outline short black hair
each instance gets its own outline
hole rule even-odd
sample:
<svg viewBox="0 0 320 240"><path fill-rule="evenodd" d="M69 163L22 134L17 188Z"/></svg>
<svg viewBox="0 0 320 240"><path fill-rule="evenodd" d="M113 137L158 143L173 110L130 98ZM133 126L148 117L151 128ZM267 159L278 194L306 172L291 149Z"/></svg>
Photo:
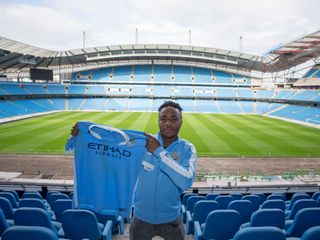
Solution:
<svg viewBox="0 0 320 240"><path fill-rule="evenodd" d="M172 107L178 109L181 114L183 109L178 103L171 101L165 101L158 109L159 114L161 110L166 107Z"/></svg>

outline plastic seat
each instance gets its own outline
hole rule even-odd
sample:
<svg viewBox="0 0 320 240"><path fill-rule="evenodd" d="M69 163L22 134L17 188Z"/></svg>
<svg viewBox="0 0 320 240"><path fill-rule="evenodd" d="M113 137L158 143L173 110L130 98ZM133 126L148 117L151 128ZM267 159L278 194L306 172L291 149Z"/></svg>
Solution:
<svg viewBox="0 0 320 240"><path fill-rule="evenodd" d="M243 196L243 194L241 193L232 193L229 195L233 197L233 200L241 200Z"/></svg>
<svg viewBox="0 0 320 240"><path fill-rule="evenodd" d="M269 208L271 209L260 209L253 213L251 217L250 223L246 223L241 226L241 228L250 227L256 227L271 226L276 227L280 229L284 229L285 221L285 214L282 210L278 209L273 209Z"/></svg>
<svg viewBox="0 0 320 240"><path fill-rule="evenodd" d="M302 199L309 199L311 198L310 195L309 195L305 193L295 193L292 197L290 201L288 202L287 203L287 210L291 210L295 202Z"/></svg>
<svg viewBox="0 0 320 240"><path fill-rule="evenodd" d="M272 200L267 200L260 205L260 209L264 209L273 208L282 209L280 210L285 211L285 202L283 200L277 199L270 199Z"/></svg>
<svg viewBox="0 0 320 240"><path fill-rule="evenodd" d="M23 207L35 207L40 208L45 210L49 210L48 209L46 205L41 199L37 198L24 198L19 202L19 206L20 208Z"/></svg>
<svg viewBox="0 0 320 240"><path fill-rule="evenodd" d="M61 193L57 192L59 193L53 193L49 195L48 196L47 202L48 202L51 208L52 208L55 201L59 199L69 199L69 196L65 194Z"/></svg>
<svg viewBox="0 0 320 240"><path fill-rule="evenodd" d="M43 200L43 199L40 193L35 191L30 192L32 191L28 192L24 192L22 196L22 199L29 198L36 198L42 200Z"/></svg>
<svg viewBox="0 0 320 240"><path fill-rule="evenodd" d="M0 237L4 231L9 227L9 225L1 208L0 209Z"/></svg>
<svg viewBox="0 0 320 240"><path fill-rule="evenodd" d="M286 211L286 219L289 220L293 219L298 211L305 208L311 208L318 207L318 203L315 200L311 199L302 199L295 201L295 203L294 203L291 211Z"/></svg>
<svg viewBox="0 0 320 240"><path fill-rule="evenodd" d="M16 200L16 202L19 202L20 200L19 196L16 190L6 190L2 192L8 192L12 194L12 196L13 194Z"/></svg>
<svg viewBox="0 0 320 240"><path fill-rule="evenodd" d="M61 194L61 192L54 190L49 190L51 191L47 191L46 194L46 198L45 199L47 200L49 198L51 197L49 196L56 193Z"/></svg>
<svg viewBox="0 0 320 240"><path fill-rule="evenodd" d="M228 195L221 195L217 197L216 197L215 201L217 201L221 207L221 209L227 209L230 202L234 200L232 196Z"/></svg>
<svg viewBox="0 0 320 240"><path fill-rule="evenodd" d="M193 213L194 207L194 206L196 203L197 202L201 200L205 200L207 199L203 196L191 196L187 201L186 207L186 211L189 211L191 215Z"/></svg>
<svg viewBox="0 0 320 240"><path fill-rule="evenodd" d="M320 238L320 226L315 226L310 228L304 232L301 238L301 240L319 240Z"/></svg>
<svg viewBox="0 0 320 240"><path fill-rule="evenodd" d="M181 202L182 205L186 206L186 205L188 198L190 198L192 196L197 196L197 194L193 193L187 193L183 195Z"/></svg>
<svg viewBox="0 0 320 240"><path fill-rule="evenodd" d="M266 199L266 197L264 193L253 193L253 195L255 195L259 196L260 200L260 206Z"/></svg>
<svg viewBox="0 0 320 240"><path fill-rule="evenodd" d="M304 208L306 209L301 209L295 216L291 224L288 228L286 232L288 237L301 237L306 230L312 227L316 226L320 226L320 208Z"/></svg>
<svg viewBox="0 0 320 240"><path fill-rule="evenodd" d="M10 225L13 225L13 222L15 209L13 209L13 208L10 201L6 198L0 197L0 210L1 208L3 212L5 217ZM10 220L12 221L9 221Z"/></svg>
<svg viewBox="0 0 320 240"><path fill-rule="evenodd" d="M112 229L112 223L113 222L109 221L103 226L102 230L99 225L95 214L88 210L80 209L70 209L63 212L61 219L62 227L59 232L59 236L64 236L64 238L73 239L87 239L94 240L107 239L112 239L111 227Z"/></svg>
<svg viewBox="0 0 320 240"><path fill-rule="evenodd" d="M181 203L181 210L183 223L187 222L186 221L186 207L187 201L190 197L195 196L197 196L197 194L193 193L187 193L183 195Z"/></svg>
<svg viewBox="0 0 320 240"><path fill-rule="evenodd" d="M215 200L216 198L217 197L221 195L218 193L209 193L206 195L206 199L209 200Z"/></svg>
<svg viewBox="0 0 320 240"><path fill-rule="evenodd" d="M46 204L41 199L37 198L30 198L26 197L28 198L23 198L19 203L19 207L29 207L40 208L48 212L49 213L51 218L54 216L54 212L48 209Z"/></svg>
<svg viewBox="0 0 320 240"><path fill-rule="evenodd" d="M235 235L233 239L234 240L286 240L285 234L278 228L276 227L266 226L264 227L252 227L244 228L238 231Z"/></svg>
<svg viewBox="0 0 320 240"><path fill-rule="evenodd" d="M260 205L260 197L256 195L250 194L251 195L247 195L243 196L242 200L249 200L253 205L254 211L258 209L259 209Z"/></svg>
<svg viewBox="0 0 320 240"><path fill-rule="evenodd" d="M205 223L201 225L196 220L194 223L194 240L207 240L212 239L223 240L227 240L232 239L234 235L239 229L241 222L241 217L239 213L234 210L230 210L225 209L221 210L214 210L208 215Z"/></svg>
<svg viewBox="0 0 320 240"><path fill-rule="evenodd" d="M186 233L187 235L192 234L194 229L193 226L194 221L198 221L200 225L206 221L207 216L211 211L221 209L220 205L215 201L213 200L201 200L195 203L193 214L191 215L189 211L187 211L186 222Z"/></svg>
<svg viewBox="0 0 320 240"><path fill-rule="evenodd" d="M1 237L1 240L51 240L58 240L56 233L50 229L44 227L36 226L13 226L5 230Z"/></svg>
<svg viewBox="0 0 320 240"><path fill-rule="evenodd" d="M286 201L286 195L283 193L273 193L267 197L266 200L281 200Z"/></svg>
<svg viewBox="0 0 320 240"><path fill-rule="evenodd" d="M317 200L320 196L320 191L316 191L318 192L314 192L312 195L312 199Z"/></svg>
<svg viewBox="0 0 320 240"><path fill-rule="evenodd" d="M103 214L95 212L93 212L97 218L99 223L106 225L108 221L112 221L112 234L119 234L117 233L123 234L124 232L124 219L122 216L108 215Z"/></svg>
<svg viewBox="0 0 320 240"><path fill-rule="evenodd" d="M240 213L241 219L241 224L244 223L249 222L252 214L254 212L254 208L252 203L248 200L234 200L229 204L228 209L232 209L237 211Z"/></svg>
<svg viewBox="0 0 320 240"><path fill-rule="evenodd" d="M74 193L75 192L70 192L68 195L70 199L73 199Z"/></svg>
<svg viewBox="0 0 320 240"><path fill-rule="evenodd" d="M65 210L72 209L72 200L70 199L57 199L53 204L53 205L52 209L55 215L56 219L56 220L60 222L62 214Z"/></svg>
<svg viewBox="0 0 320 240"><path fill-rule="evenodd" d="M8 192L0 192L0 197L2 197L7 198L10 202L13 208L18 208L18 201L17 203L16 198L12 193Z"/></svg>
<svg viewBox="0 0 320 240"><path fill-rule="evenodd" d="M15 225L28 226L37 226L46 227L52 230L57 234L59 229L61 228L61 223L52 221L48 212L40 208L36 208L24 207L16 210L14 216L14 223Z"/></svg>

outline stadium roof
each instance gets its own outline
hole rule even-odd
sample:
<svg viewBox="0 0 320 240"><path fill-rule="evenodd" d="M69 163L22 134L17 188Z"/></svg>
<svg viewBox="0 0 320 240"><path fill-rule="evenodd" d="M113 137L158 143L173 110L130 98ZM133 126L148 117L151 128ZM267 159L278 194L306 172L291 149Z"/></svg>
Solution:
<svg viewBox="0 0 320 240"><path fill-rule="evenodd" d="M247 71L275 72L293 67L302 63L320 56L320 31L318 31L276 48L267 53L264 57L245 53L222 49L182 45L150 44L122 45L112 46L102 46L61 51L57 51L49 50L33 46L3 37L0 37L0 73L9 75L29 72L29 68L48 68L64 73L100 67L127 64L143 64L162 61L199 66L221 66Z"/></svg>
<svg viewBox="0 0 320 240"><path fill-rule="evenodd" d="M320 57L320 30L315 32L304 36L286 44L281 45L271 50L266 56L266 62L268 66L266 69L271 72L288 69L288 65L290 67L295 66L316 58Z"/></svg>

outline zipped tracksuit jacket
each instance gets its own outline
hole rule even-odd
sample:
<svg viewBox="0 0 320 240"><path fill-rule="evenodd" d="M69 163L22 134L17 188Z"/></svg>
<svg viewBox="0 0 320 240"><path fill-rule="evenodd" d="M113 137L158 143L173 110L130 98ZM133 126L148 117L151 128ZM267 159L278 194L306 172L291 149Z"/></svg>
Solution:
<svg viewBox="0 0 320 240"><path fill-rule="evenodd" d="M173 142L167 147L163 149L163 142L159 133L155 136L160 143L162 145L156 149L152 155L147 155L142 161L142 165L143 167L138 177L134 193L133 205L134 209L134 216L143 221L153 224L158 224L167 223L176 220L180 215L181 202L180 201L180 194L184 191L190 188L195 177L196 163L197 157L195 147L187 141L179 138Z"/></svg>

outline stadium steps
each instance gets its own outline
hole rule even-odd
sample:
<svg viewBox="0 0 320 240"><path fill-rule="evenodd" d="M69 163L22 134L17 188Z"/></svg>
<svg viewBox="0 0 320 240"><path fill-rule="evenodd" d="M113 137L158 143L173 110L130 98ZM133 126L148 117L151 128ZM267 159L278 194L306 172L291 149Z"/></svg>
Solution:
<svg viewBox="0 0 320 240"><path fill-rule="evenodd" d="M236 102L241 111L241 113L246 113L240 103L238 101Z"/></svg>
<svg viewBox="0 0 320 240"><path fill-rule="evenodd" d="M81 110L81 109L86 102L87 99L84 99L80 105L77 110Z"/></svg>
<svg viewBox="0 0 320 240"><path fill-rule="evenodd" d="M9 95L11 94L6 91L0 88L0 95ZM1 88L1 84L0 86Z"/></svg>
<svg viewBox="0 0 320 240"><path fill-rule="evenodd" d="M48 110L48 111L52 111L54 109L47 108L49 107L38 102L37 101L31 100L32 102Z"/></svg>
<svg viewBox="0 0 320 240"><path fill-rule="evenodd" d="M265 115L268 115L283 109L289 106L287 103L286 105L282 106L281 106L278 108L277 108L265 113Z"/></svg>
<svg viewBox="0 0 320 240"><path fill-rule="evenodd" d="M222 111L218 102L220 101L215 101L215 103L219 113L222 113Z"/></svg>

